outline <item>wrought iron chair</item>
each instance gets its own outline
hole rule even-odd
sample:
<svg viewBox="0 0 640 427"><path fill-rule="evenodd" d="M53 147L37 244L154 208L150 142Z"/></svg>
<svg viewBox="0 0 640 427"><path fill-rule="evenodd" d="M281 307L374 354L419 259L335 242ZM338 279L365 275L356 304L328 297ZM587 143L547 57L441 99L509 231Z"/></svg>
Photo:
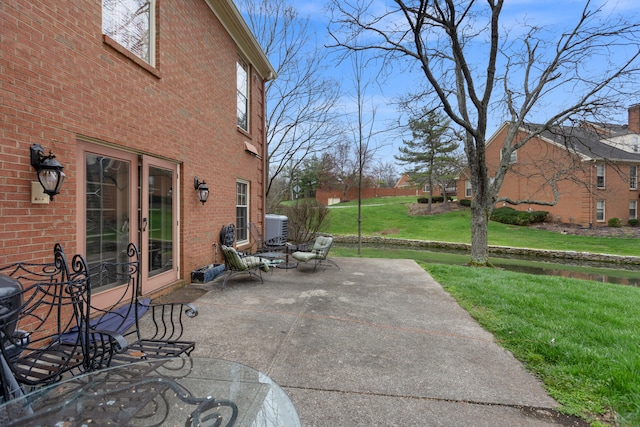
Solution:
<svg viewBox="0 0 640 427"><path fill-rule="evenodd" d="M292 257L299 262L298 267L301 263L305 263L310 261L314 261L314 272L320 264L324 262L331 264L340 269L340 267L332 260L328 259L328 255L333 243L333 237L329 236L318 236L315 241L312 247L309 251L296 251L291 254Z"/></svg>
<svg viewBox="0 0 640 427"><path fill-rule="evenodd" d="M70 267L60 245L56 244L54 250L54 262L42 264L19 262L0 269L4 290L0 298L0 361L2 365L0 372L1 386L0 396L6 401L33 389L59 381L67 376L102 368L108 364L112 355L127 345L124 339L113 334L92 330L87 322L90 316L90 285L87 263L81 255L74 255ZM60 339L69 330L75 330L68 341Z"/></svg>
<svg viewBox="0 0 640 427"><path fill-rule="evenodd" d="M256 247L256 252L282 251L286 249L286 239L279 237L273 238L266 241L255 223L250 223L250 231L251 237Z"/></svg>
<svg viewBox="0 0 640 427"><path fill-rule="evenodd" d="M103 262L95 269L91 269L91 283L93 287L99 284L120 284L120 292L110 291L112 295L119 295L108 307L91 306L91 327L100 330L113 331L124 336L128 343L126 351L119 352L112 357L111 366L134 362L141 360L170 358L190 354L195 347L195 342L182 339L185 319L196 317L198 313L197 307L189 303L166 303L162 304L152 303L149 298L142 298L140 260L140 253L135 244L129 243L127 249L127 262Z"/></svg>
<svg viewBox="0 0 640 427"><path fill-rule="evenodd" d="M222 245L222 250L225 262L226 269L228 272L223 282L222 286L223 290L229 278L238 273L247 273L260 279L262 283L264 282L261 273L262 271L267 272L269 271L269 261L257 256L249 256L241 257L233 247Z"/></svg>

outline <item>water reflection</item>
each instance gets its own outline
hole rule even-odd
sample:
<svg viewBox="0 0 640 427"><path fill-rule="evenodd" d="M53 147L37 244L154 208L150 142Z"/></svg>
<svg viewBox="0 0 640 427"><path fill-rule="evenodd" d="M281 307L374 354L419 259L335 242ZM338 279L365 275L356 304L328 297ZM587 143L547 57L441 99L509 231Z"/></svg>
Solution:
<svg viewBox="0 0 640 427"><path fill-rule="evenodd" d="M493 264L506 270L531 274L559 276L563 277L590 280L604 283L619 284L640 287L640 277L634 278L615 276L615 272L599 273L588 273L551 267L540 267L528 265L502 264L499 259L493 259Z"/></svg>

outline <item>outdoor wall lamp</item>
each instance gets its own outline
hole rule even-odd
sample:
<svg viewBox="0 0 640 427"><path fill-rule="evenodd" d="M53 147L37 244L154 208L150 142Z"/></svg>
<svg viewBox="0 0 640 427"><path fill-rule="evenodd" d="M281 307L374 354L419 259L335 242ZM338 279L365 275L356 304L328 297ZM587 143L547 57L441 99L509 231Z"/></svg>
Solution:
<svg viewBox="0 0 640 427"><path fill-rule="evenodd" d="M198 198L200 202L204 205L204 204L207 200L209 195L209 191L208 186L207 186L205 181L200 182L197 176L195 176L194 179L194 188L197 190L198 194Z"/></svg>
<svg viewBox="0 0 640 427"><path fill-rule="evenodd" d="M44 150L40 144L33 144L30 149L31 165L35 168L38 179L45 193L49 196L51 201L53 201L56 194L59 194L61 187L66 177L63 171L63 166L56 160L54 155L50 151L49 155L45 155Z"/></svg>

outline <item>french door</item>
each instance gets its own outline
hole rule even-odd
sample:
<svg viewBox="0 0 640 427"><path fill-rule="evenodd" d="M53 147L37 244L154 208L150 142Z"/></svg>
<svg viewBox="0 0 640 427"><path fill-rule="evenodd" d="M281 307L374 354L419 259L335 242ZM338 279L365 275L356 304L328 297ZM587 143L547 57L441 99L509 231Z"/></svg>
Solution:
<svg viewBox="0 0 640 427"><path fill-rule="evenodd" d="M143 292L147 292L157 289L178 279L178 220L179 216L176 190L178 186L178 173L177 164L143 155L142 159L141 188L141 221L140 234L141 248L146 249L142 261Z"/></svg>
<svg viewBox="0 0 640 427"><path fill-rule="evenodd" d="M170 162L80 141L78 145L78 166L79 176L84 176L84 180L78 179L79 247L83 249L90 268L95 268L103 262L122 262L127 260L126 248L129 242L135 243L140 250L142 293L147 293L178 280L178 213L178 165ZM91 283L94 291L107 293L123 283Z"/></svg>

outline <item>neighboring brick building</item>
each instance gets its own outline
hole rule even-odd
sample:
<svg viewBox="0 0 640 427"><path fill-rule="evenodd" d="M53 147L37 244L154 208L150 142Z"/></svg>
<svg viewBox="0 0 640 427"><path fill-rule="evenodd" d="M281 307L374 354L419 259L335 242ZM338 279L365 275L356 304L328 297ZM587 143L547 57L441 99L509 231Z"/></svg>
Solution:
<svg viewBox="0 0 640 427"><path fill-rule="evenodd" d="M60 242L68 255L83 253L91 263L121 258L126 242L137 242L143 255L143 288L145 293L190 279L191 270L222 259L216 246L222 225L237 223L239 247L249 246L248 221L262 226L264 214L265 134L265 83L276 75L232 0L63 1L2 0L0 7L0 263L52 260L54 242ZM38 179L29 159L31 144L39 144L62 164L67 178L60 193L49 204L32 203L32 183ZM205 205L199 202L193 181L196 176L207 184L211 193ZM134 4L143 5L135 11L127 8Z"/></svg>
<svg viewBox="0 0 640 427"><path fill-rule="evenodd" d="M606 226L610 218L620 218L625 225L629 219L637 219L639 198L638 181L638 170L640 166L639 140L640 136L640 105L634 105L628 109L628 125L615 125L586 123L578 127L565 127L543 132L511 155L511 167L506 175L498 196L519 200L537 200L554 201L553 191L547 180L558 177L559 200L555 206L543 206L532 204L522 204L514 207L519 210L548 210L555 221L590 226ZM487 164L490 176L495 175L508 127L506 123L489 139L486 149ZM469 176L463 174L458 182L458 199L471 198ZM520 136L540 128L536 125L528 125L520 130ZM579 157L570 156L567 146L572 147Z"/></svg>

